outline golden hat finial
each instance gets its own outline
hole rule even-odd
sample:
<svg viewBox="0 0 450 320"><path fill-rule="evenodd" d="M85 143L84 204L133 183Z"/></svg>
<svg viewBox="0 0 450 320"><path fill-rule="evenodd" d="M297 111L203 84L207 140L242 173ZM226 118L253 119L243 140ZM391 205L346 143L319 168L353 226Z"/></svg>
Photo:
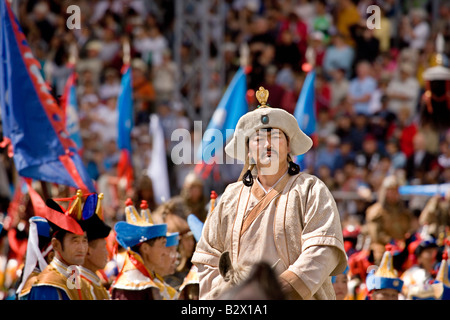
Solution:
<svg viewBox="0 0 450 320"><path fill-rule="evenodd" d="M70 207L68 211L68 214L77 220L81 220L82 218L82 200L83 194L81 190L79 189L78 189L74 198L74 200Z"/></svg>
<svg viewBox="0 0 450 320"><path fill-rule="evenodd" d="M104 195L105 194L101 193L99 194L98 195L97 205L96 207L95 214L97 214L101 220L104 220L103 214L103 210L102 205L101 203L104 197Z"/></svg>
<svg viewBox="0 0 450 320"><path fill-rule="evenodd" d="M269 91L263 87L261 86L257 92L256 91L255 95L260 104L259 107L268 107L267 102L269 94Z"/></svg>
<svg viewBox="0 0 450 320"><path fill-rule="evenodd" d="M384 254L383 255L380 265L375 274L376 275L381 277L390 278L397 278L398 274L396 270L394 269L393 264L393 260L390 250L391 252L391 247L390 245L386 245L386 250Z"/></svg>
<svg viewBox="0 0 450 320"><path fill-rule="evenodd" d="M134 206L132 201L129 197L125 203L125 209L126 221L127 223L139 226L148 226L153 225L153 222L151 216L150 211L147 206L146 208L141 207L141 214L139 214L137 210Z"/></svg>
<svg viewBox="0 0 450 320"><path fill-rule="evenodd" d="M140 208L141 210L141 217L144 221L148 223L153 224L153 222L150 210L148 206L148 202L145 200L141 200Z"/></svg>
<svg viewBox="0 0 450 320"><path fill-rule="evenodd" d="M436 280L441 282L447 286L450 286L450 283L448 273L448 253L445 249L442 257L442 261L437 275L436 276Z"/></svg>

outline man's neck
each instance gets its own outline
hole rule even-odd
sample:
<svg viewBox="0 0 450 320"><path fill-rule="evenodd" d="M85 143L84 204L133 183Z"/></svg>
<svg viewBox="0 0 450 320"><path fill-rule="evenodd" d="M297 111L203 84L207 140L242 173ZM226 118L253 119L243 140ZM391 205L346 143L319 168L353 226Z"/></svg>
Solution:
<svg viewBox="0 0 450 320"><path fill-rule="evenodd" d="M266 175L260 174L261 170L258 170L258 176L257 178L265 190L270 190L280 179L286 172L288 169L288 163L281 165L276 174L272 175Z"/></svg>
<svg viewBox="0 0 450 320"><path fill-rule="evenodd" d="M60 263L61 264L62 264L66 267L68 267L70 264L64 260L59 252L55 251L55 253L54 260L56 257L56 261Z"/></svg>
<svg viewBox="0 0 450 320"><path fill-rule="evenodd" d="M153 277L155 274L155 265L150 262L145 260L146 259L143 259L144 263L144 265L146 268L151 274Z"/></svg>
<svg viewBox="0 0 450 320"><path fill-rule="evenodd" d="M100 269L98 268L91 263L86 259L85 263L83 265L84 268L89 270L93 272L94 274Z"/></svg>

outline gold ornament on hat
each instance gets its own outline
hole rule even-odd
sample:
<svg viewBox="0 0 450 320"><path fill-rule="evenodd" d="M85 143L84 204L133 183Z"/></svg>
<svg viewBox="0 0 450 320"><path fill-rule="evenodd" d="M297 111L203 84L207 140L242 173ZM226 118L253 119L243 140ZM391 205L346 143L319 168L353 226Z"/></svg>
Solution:
<svg viewBox="0 0 450 320"><path fill-rule="evenodd" d="M139 214L133 204L132 199L128 198L125 203L125 208L126 222L137 226L149 226L153 225L153 221L151 220L151 216L149 212L146 212L145 208L142 208L141 214Z"/></svg>
<svg viewBox="0 0 450 320"><path fill-rule="evenodd" d="M388 244L387 246L386 244L386 249L385 253L384 253L379 267L375 273L376 277L377 276L388 278L397 278L398 276L397 270L394 269L393 264L393 259L390 251L392 250L392 246Z"/></svg>
<svg viewBox="0 0 450 320"><path fill-rule="evenodd" d="M83 195L82 190L78 189L76 193L76 195L74 201L70 207L67 213L75 219L79 221L82 219L82 199Z"/></svg>
<svg viewBox="0 0 450 320"><path fill-rule="evenodd" d="M101 220L104 220L103 213L103 208L101 203L103 198L104 198L104 194L103 193L99 193L101 194L98 194L97 204L96 207L95 212Z"/></svg>
<svg viewBox="0 0 450 320"><path fill-rule="evenodd" d="M447 286L449 286L450 288L450 282L448 274L448 253L446 248L442 256L442 261L437 275L436 276L436 280L441 282Z"/></svg>
<svg viewBox="0 0 450 320"><path fill-rule="evenodd" d="M261 86L257 92L256 91L255 95L260 104L258 107L258 108L269 107L267 104L268 97L269 95L269 91L263 87Z"/></svg>

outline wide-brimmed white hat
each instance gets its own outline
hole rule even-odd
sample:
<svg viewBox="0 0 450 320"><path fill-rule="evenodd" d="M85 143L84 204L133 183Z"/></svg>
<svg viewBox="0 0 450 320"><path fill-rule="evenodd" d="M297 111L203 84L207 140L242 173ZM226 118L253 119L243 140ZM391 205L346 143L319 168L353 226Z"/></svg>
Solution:
<svg viewBox="0 0 450 320"><path fill-rule="evenodd" d="M288 139L292 157L306 153L312 147L313 143L310 137L305 134L300 128L296 119L293 115L283 109L270 107L266 104L269 92L262 87L255 93L260 105L258 108L249 112L240 118L237 124L233 137L225 147L225 151L228 156L239 160L245 162L248 154L247 142L249 137L259 129L276 128L282 130Z"/></svg>

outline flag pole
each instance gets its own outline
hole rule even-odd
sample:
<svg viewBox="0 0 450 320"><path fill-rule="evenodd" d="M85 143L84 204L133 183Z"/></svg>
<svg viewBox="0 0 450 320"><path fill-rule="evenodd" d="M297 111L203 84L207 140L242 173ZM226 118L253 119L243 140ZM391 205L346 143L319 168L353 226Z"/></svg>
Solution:
<svg viewBox="0 0 450 320"><path fill-rule="evenodd" d="M131 62L131 52L130 43L128 37L124 37L123 40L123 65L125 66L129 66Z"/></svg>
<svg viewBox="0 0 450 320"><path fill-rule="evenodd" d="M211 203L210 210L210 214L215 208L215 202L218 196L216 192L213 190L212 192L211 190L210 199Z"/></svg>
<svg viewBox="0 0 450 320"><path fill-rule="evenodd" d="M75 68L75 66L78 60L78 49L75 43L71 43L69 47L69 58L68 63L70 68Z"/></svg>

